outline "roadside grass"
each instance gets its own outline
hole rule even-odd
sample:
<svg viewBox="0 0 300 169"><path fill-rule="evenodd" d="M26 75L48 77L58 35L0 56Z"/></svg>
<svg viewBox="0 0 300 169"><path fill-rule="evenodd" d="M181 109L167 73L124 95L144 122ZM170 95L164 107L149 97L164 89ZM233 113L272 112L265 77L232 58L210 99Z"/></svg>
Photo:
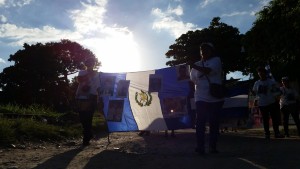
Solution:
<svg viewBox="0 0 300 169"><path fill-rule="evenodd" d="M63 113L59 113L51 110L42 106L37 105L33 105L25 108L17 105L0 105L0 146L6 146L10 144L27 141L29 142L42 141L61 141L63 140L80 138L82 135L82 130L81 125L79 121L77 113L73 112ZM99 112L95 112L95 115L93 119L93 131L96 133L102 133L107 130L104 118Z"/></svg>

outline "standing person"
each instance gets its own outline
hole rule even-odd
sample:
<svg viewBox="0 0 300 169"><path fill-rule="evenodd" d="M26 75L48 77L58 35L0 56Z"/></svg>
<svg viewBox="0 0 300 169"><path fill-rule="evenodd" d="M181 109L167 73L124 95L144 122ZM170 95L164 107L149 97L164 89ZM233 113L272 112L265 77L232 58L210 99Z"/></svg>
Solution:
<svg viewBox="0 0 300 169"><path fill-rule="evenodd" d="M291 114L293 118L296 125L298 132L299 137L300 135L300 127L299 112L297 106L297 102L298 94L296 90L290 87L289 81L288 77L282 77L282 85L283 85L280 89L282 94L280 98L280 109L283 115L284 125L284 129L285 135L286 137L290 137L289 132L289 127L288 129L289 121L289 115Z"/></svg>
<svg viewBox="0 0 300 169"><path fill-rule="evenodd" d="M255 82L252 90L253 94L257 96L259 109L262 115L265 134L265 139L270 139L269 123L270 115L272 119L272 121L273 129L275 137L276 138L283 138L283 134L282 136L279 131L280 117L280 109L278 99L277 97L280 95L280 91L279 87L275 81L269 78L267 78L267 72L265 68L263 67L258 67L257 70L260 79Z"/></svg>
<svg viewBox="0 0 300 169"><path fill-rule="evenodd" d="M214 97L210 94L208 77L212 83L222 84L222 66L220 58L216 56L215 51L213 44L209 43L202 43L200 47L200 52L201 60L195 63L190 65L192 69L191 72L191 79L194 83L196 87L194 97L195 95L196 109L196 134L197 146L195 150L198 154L202 155L205 154L205 126L207 119L209 123L209 153L218 153L217 146L217 139L219 135L219 118L222 107L224 103L224 98L218 98Z"/></svg>
<svg viewBox="0 0 300 169"><path fill-rule="evenodd" d="M80 121L82 125L83 131L83 139L82 146L87 146L90 144L90 140L93 138L92 127L92 123L93 115L96 109L97 105L97 97L99 93L100 81L99 77L99 73L95 70L94 70L96 63L96 59L94 58L89 58L85 60L84 64L87 68L84 70L82 70L78 73L77 80L79 84L76 93L76 97L78 110Z"/></svg>

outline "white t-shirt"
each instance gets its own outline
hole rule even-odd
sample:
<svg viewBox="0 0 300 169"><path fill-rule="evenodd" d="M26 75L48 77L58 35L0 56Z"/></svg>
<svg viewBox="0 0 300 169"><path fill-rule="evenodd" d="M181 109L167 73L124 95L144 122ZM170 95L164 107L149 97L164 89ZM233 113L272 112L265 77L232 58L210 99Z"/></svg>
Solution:
<svg viewBox="0 0 300 169"><path fill-rule="evenodd" d="M261 106L266 106L271 104L275 102L276 101L276 97L280 95L280 92L278 84L274 80L268 79L264 80L260 80L256 81L253 87L253 91L255 92L258 99L258 105Z"/></svg>
<svg viewBox="0 0 300 169"><path fill-rule="evenodd" d="M281 109L284 105L288 105L296 103L296 98L297 100L298 95L297 91L291 88L281 87L280 88L280 89L282 93L281 97L280 98L280 107Z"/></svg>
<svg viewBox="0 0 300 169"><path fill-rule="evenodd" d="M212 96L211 95L209 91L209 83L205 75L201 72L195 69L191 69L191 79L194 83L196 87L195 90L195 101L215 102L223 101L225 99L221 98L216 98ZM212 83L222 84L222 66L221 61L219 57L213 57L205 61L202 60L195 63L195 65L202 67L204 63L204 67L207 67L211 69L211 72L207 75L210 80L211 84Z"/></svg>
<svg viewBox="0 0 300 169"><path fill-rule="evenodd" d="M90 96L88 95L97 95L98 93L97 89L100 87L100 79L99 74L101 73L97 72L90 73L86 70L81 70L80 72L79 70L78 76L88 76L88 80L84 82L80 83L79 84L76 93L76 98L79 99L86 99ZM89 90L87 91L83 91L84 86L89 86Z"/></svg>

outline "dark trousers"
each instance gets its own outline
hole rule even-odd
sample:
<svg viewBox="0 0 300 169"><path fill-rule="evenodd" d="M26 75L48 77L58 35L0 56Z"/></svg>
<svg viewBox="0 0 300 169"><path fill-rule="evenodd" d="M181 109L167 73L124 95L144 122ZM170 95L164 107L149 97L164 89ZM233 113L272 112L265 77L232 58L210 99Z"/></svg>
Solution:
<svg viewBox="0 0 300 169"><path fill-rule="evenodd" d="M280 113L280 107L278 102L276 102L266 106L260 106L259 108L262 115L263 120L263 124L266 137L270 135L269 125L269 121L271 115L273 129L276 136L277 135L280 133L279 130L280 118L281 120Z"/></svg>
<svg viewBox="0 0 300 169"><path fill-rule="evenodd" d="M298 135L300 135L300 126L299 113L297 108L297 104L296 103L294 104L286 105L281 108L281 112L283 113L284 127L284 131L286 135L289 135L289 127L288 129L289 123L289 115L291 114L292 117L296 125L298 131Z"/></svg>
<svg viewBox="0 0 300 169"><path fill-rule="evenodd" d="M92 122L94 113L96 109L97 103L97 96L91 95L93 96L90 96L89 100L88 100L90 104L88 109L78 111L79 115L79 118L82 125L83 131L83 144L88 144L91 139L93 138L92 127Z"/></svg>
<svg viewBox="0 0 300 169"><path fill-rule="evenodd" d="M209 146L212 148L216 148L217 139L219 135L219 120L221 109L223 105L224 101L209 103L210 102L197 101L196 104L196 111L197 115L196 124L196 129L197 145L199 149L203 149L204 151L205 141L205 129L206 123L208 120L209 124Z"/></svg>

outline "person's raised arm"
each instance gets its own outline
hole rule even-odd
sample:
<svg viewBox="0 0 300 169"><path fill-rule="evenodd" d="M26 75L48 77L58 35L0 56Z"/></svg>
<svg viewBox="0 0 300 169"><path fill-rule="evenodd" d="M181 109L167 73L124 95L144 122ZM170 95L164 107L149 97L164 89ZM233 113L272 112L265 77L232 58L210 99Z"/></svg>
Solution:
<svg viewBox="0 0 300 169"><path fill-rule="evenodd" d="M209 74L211 72L211 68L207 67L198 66L193 63L188 65L190 65L190 68L192 68L204 73L205 74Z"/></svg>

